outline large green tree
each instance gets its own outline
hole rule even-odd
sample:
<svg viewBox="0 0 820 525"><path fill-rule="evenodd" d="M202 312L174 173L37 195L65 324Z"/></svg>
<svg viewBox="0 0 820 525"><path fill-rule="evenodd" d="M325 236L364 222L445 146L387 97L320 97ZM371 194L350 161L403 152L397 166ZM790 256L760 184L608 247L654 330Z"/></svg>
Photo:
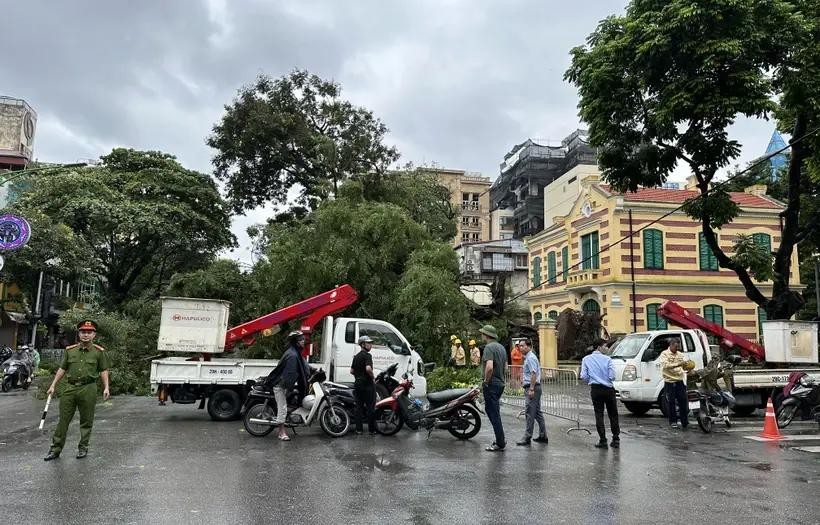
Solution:
<svg viewBox="0 0 820 525"><path fill-rule="evenodd" d="M745 288L747 297L766 310L771 319L791 317L803 303L799 292L789 288L791 257L796 243L808 233L799 224L801 182L810 159L816 154L816 140L805 140L792 146L783 234L772 265L773 297L764 296L754 278L762 276L749 266L760 261L742 249L731 258L719 247L715 230L733 220L740 210L722 187L712 185L718 173L739 155L741 145L729 136L729 129L739 116L766 117L779 110L782 125L787 126L793 137L800 137L817 125L818 2L775 0L764 2L743 2L735 0L633 0L623 16L612 16L602 21L583 46L572 49L572 64L564 77L579 87L581 118L589 124L591 144L600 149L599 161L605 177L618 191L634 190L640 186L657 187L682 163L696 176L700 197L687 203L685 211L700 223L706 240L722 267L733 270Z"/></svg>
<svg viewBox="0 0 820 525"><path fill-rule="evenodd" d="M269 224L264 231L265 260L257 264L254 274L259 283L261 307L265 311L274 310L347 282L359 292L360 300L345 314L356 316L386 319L427 348L441 346L441 334L462 327L467 315L467 302L459 290L456 255L448 244L434 241L422 225L414 221L405 210L396 205L346 197L350 192L342 190L338 199L326 201L303 219ZM428 309L423 313L407 314L416 307Z"/></svg>
<svg viewBox="0 0 820 525"><path fill-rule="evenodd" d="M398 158L397 150L382 143L388 130L386 126L369 111L341 98L341 88L338 83L298 70L277 79L262 75L252 84L242 88L231 105L227 105L221 121L215 125L206 143L217 151L213 159L216 176L226 182L227 194L235 210L239 212L267 203L283 204L287 201L289 189L300 187L299 203L311 209L321 200L336 193L340 184L354 174L373 171L382 172Z"/></svg>
<svg viewBox="0 0 820 525"><path fill-rule="evenodd" d="M186 169L172 156L165 153L115 149L95 167L44 172L31 180L31 184L13 208L25 216L43 216L54 228L67 227L79 245L86 250L82 256L69 251L58 255L64 265L70 264L98 277L108 304L118 307L126 300L142 293L157 294L174 273L199 268L208 263L216 253L235 244L230 228L230 213L213 180L207 175Z"/></svg>

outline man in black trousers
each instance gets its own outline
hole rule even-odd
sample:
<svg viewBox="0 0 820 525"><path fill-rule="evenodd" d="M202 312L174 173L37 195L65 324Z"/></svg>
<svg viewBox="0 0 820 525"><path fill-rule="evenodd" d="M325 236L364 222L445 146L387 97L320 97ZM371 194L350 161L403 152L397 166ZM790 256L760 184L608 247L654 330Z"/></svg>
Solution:
<svg viewBox="0 0 820 525"><path fill-rule="evenodd" d="M350 371L354 378L354 393L356 401L356 415L355 430L356 434L361 434L363 430L363 417L367 416L368 428L370 435L376 435L375 412L375 388L372 357L370 353L372 346L372 339L366 335L359 337L358 342L361 350L354 356Z"/></svg>
<svg viewBox="0 0 820 525"><path fill-rule="evenodd" d="M594 409L597 431L599 435L599 441L594 447L606 449L607 445L603 414L606 409L610 422L610 428L612 435L612 440L610 444L613 448L619 448L620 444L619 436L620 432L615 391L613 384L615 373L611 358L600 351L606 347L604 339L598 339L595 343L595 350L583 358L581 368L580 378L588 383L591 389L591 397Z"/></svg>

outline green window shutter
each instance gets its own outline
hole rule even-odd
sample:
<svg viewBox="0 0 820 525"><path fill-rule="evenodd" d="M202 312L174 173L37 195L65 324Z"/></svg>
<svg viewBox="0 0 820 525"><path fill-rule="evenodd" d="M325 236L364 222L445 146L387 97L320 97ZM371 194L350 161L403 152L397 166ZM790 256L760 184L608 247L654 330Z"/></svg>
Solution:
<svg viewBox="0 0 820 525"><path fill-rule="evenodd" d="M593 255L592 264L592 269L597 269L600 267L599 258L599 253L598 255L599 250L598 233L596 232L591 234L591 251Z"/></svg>
<svg viewBox="0 0 820 525"><path fill-rule="evenodd" d="M699 235L700 268L700 270L707 271L718 271L718 263L716 257L706 242L704 234L701 232Z"/></svg>
<svg viewBox="0 0 820 525"><path fill-rule="evenodd" d="M767 234L763 233L756 233L752 235L753 240L757 245L762 247L766 249L766 251L770 253L772 251L771 242L771 236Z"/></svg>
<svg viewBox="0 0 820 525"><path fill-rule="evenodd" d="M583 261L582 266L583 269L599 269L599 257L598 250L599 252L598 233L596 232L582 236L582 257Z"/></svg>
<svg viewBox="0 0 820 525"><path fill-rule="evenodd" d="M568 278L569 264L569 256L568 247L564 247L561 252L562 262L562 277L564 282L566 282Z"/></svg>
<svg viewBox="0 0 820 525"><path fill-rule="evenodd" d="M703 317L708 321L712 322L721 326L723 326L723 310L721 306L717 305L707 305L703 307Z"/></svg>
<svg viewBox="0 0 820 525"><path fill-rule="evenodd" d="M759 342L763 343L762 342L763 338L763 321L767 321L767 314L765 310L759 307L757 309L758 332L759 336Z"/></svg>
<svg viewBox="0 0 820 525"><path fill-rule="evenodd" d="M659 330L668 329L667 321L658 315L657 311L660 306L661 305L656 303L646 305L647 319L647 330Z"/></svg>
<svg viewBox="0 0 820 525"><path fill-rule="evenodd" d="M555 284L556 280L556 256L555 252L550 252L548 255L548 280L549 284Z"/></svg>
<svg viewBox="0 0 820 525"><path fill-rule="evenodd" d="M541 258L536 256L532 260L532 286L537 287L541 284Z"/></svg>
<svg viewBox="0 0 820 525"><path fill-rule="evenodd" d="M644 267L652 269L663 269L663 237L661 231L653 229L644 230L643 238Z"/></svg>

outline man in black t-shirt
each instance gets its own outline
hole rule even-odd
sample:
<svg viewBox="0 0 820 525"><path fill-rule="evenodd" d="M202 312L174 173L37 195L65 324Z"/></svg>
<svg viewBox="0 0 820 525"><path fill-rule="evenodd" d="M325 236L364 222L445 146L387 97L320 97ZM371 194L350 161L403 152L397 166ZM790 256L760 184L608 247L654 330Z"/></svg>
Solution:
<svg viewBox="0 0 820 525"><path fill-rule="evenodd" d="M356 401L356 426L355 430L356 434L361 434L363 430L362 416L366 415L370 435L376 435L375 414L375 389L372 357L370 353L372 346L372 339L365 335L360 337L358 341L361 351L354 356L350 371L355 378L354 387L354 393Z"/></svg>

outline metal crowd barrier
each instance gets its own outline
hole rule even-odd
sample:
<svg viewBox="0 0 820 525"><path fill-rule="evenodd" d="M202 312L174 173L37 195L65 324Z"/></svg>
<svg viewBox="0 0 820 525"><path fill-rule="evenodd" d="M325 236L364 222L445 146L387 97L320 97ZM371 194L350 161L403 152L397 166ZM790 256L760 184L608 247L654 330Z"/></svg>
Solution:
<svg viewBox="0 0 820 525"><path fill-rule="evenodd" d="M545 414L572 422L576 425L566 430L568 434L573 431L585 431L590 434L589 430L581 427L580 408L580 397L578 389L578 376L574 370L551 368L541 368L541 385L542 389L541 404L541 412ZM508 366L505 372L505 389L501 399L502 403L513 406L525 408L526 404L526 393L523 389L524 382L522 366ZM524 414L523 409L519 416Z"/></svg>

